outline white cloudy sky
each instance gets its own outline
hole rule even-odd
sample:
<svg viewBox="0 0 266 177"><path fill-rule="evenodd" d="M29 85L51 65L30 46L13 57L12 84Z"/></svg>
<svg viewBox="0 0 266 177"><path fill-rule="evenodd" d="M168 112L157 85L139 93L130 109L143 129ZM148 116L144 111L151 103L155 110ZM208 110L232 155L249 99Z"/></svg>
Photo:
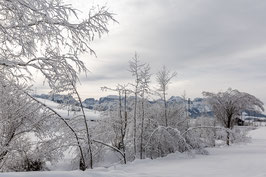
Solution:
<svg viewBox="0 0 266 177"><path fill-rule="evenodd" d="M128 60L131 59L135 51L139 53L142 61L151 64L153 74L165 64L170 70L178 72L178 76L173 81L169 91L169 95L182 95L185 90L188 97L194 98L200 97L202 91L211 91L216 92L225 90L229 87L235 88L252 94L266 102L266 23L266 1L260 0L140 0L67 0L68 3L72 3L74 7L84 12L80 16L85 16L92 4L107 4L111 11L117 14L116 17L120 24L110 24L110 33L90 46L95 49L98 56L97 58L90 56L81 56L86 60L91 73L89 73L87 78L81 77L82 84L79 88L83 98L104 96L112 93L103 93L100 89L101 86L114 86L118 83L127 83L132 81L131 75L127 70L128 64Z"/></svg>

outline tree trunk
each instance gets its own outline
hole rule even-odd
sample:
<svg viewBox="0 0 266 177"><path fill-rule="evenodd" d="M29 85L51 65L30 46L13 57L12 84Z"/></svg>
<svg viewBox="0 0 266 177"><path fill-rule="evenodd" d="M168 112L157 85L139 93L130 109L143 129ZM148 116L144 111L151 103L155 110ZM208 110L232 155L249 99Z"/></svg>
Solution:
<svg viewBox="0 0 266 177"><path fill-rule="evenodd" d="M230 132L227 131L227 136L226 143L229 147L230 143Z"/></svg>
<svg viewBox="0 0 266 177"><path fill-rule="evenodd" d="M227 125L227 129L229 130L233 127L231 127L232 116L231 113L228 117ZM227 136L226 143L229 147L230 143L230 133L231 132L227 131Z"/></svg>
<svg viewBox="0 0 266 177"><path fill-rule="evenodd" d="M164 112L165 122L165 126L168 127L168 123L167 112L167 107L166 94L164 90L163 94L164 104Z"/></svg>
<svg viewBox="0 0 266 177"><path fill-rule="evenodd" d="M214 135L213 140L213 145L215 148L216 144L217 143L215 143L217 135L216 134L216 129L214 128L213 131L213 137ZM216 126L216 120L214 120L214 126L215 128Z"/></svg>
<svg viewBox="0 0 266 177"><path fill-rule="evenodd" d="M74 84L72 83L73 88L78 98L78 102L79 101L83 116L85 126L86 130L87 141L88 145L88 153L90 157L90 168L93 169L93 160L92 153L91 142L92 144L91 139L91 137L90 137L88 125L85 113L84 108L82 104L81 98Z"/></svg>
<svg viewBox="0 0 266 177"><path fill-rule="evenodd" d="M124 107L125 107L124 110L124 118L123 120L122 111L122 104L121 91L119 91L119 116L121 120L121 146L122 146L121 148L123 152L123 158L125 165L126 163L126 150L124 140L126 132L127 124L127 111L126 106L127 106L126 102L127 96L126 98L127 94L125 90Z"/></svg>
<svg viewBox="0 0 266 177"><path fill-rule="evenodd" d="M136 156L136 150L137 152L136 148L137 150L136 145L136 131L137 127L136 124L136 120L137 106L137 93L136 94L135 92L135 96L134 111L134 116L133 117L134 125L133 130L134 128L133 133L133 140L134 152L135 158ZM137 90L136 88L136 93L137 91Z"/></svg>
<svg viewBox="0 0 266 177"><path fill-rule="evenodd" d="M126 149L125 145L124 140L126 134L127 124L127 92L125 89L125 93L124 98L125 96L124 100L125 98L124 103L124 108L125 106L124 111L125 111L124 114L124 123L123 138L123 146L124 158L124 162L126 165Z"/></svg>
<svg viewBox="0 0 266 177"><path fill-rule="evenodd" d="M140 142L140 159L143 159L143 140L144 126L144 116L145 112L144 107L144 99L143 97L142 99L142 112L141 127L141 134L140 139L141 137ZM144 97L144 93L143 96Z"/></svg>

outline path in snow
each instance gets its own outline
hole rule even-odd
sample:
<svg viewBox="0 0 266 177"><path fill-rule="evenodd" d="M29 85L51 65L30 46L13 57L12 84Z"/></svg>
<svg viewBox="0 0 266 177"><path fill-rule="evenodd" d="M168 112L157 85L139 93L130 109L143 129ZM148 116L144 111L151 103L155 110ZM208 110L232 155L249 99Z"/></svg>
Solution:
<svg viewBox="0 0 266 177"><path fill-rule="evenodd" d="M119 166L106 169L102 168L98 168L93 170L89 170L85 172L78 171L66 172L41 172L19 173L4 173L0 175L5 177L16 176L20 177L23 176L31 177L35 176L46 177L79 177L83 176L90 177L266 177L266 127L261 127L261 128L251 131L250 135L252 138L252 143L239 145L234 145L229 147L213 148L208 149L211 155L198 155L192 158L188 158L184 155L176 154L169 155L168 157L154 160L138 160L125 166L126 165L119 165Z"/></svg>

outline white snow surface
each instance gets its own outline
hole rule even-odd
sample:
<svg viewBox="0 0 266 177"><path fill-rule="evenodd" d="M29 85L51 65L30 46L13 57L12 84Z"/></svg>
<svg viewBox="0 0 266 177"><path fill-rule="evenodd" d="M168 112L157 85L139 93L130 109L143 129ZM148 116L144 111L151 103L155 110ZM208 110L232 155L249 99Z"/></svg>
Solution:
<svg viewBox="0 0 266 177"><path fill-rule="evenodd" d="M75 111L77 112L71 111L70 110L68 114L68 112L67 107L60 107L60 104L54 102L46 99L38 98L36 99L45 104L54 110L62 116L62 117L67 118L71 118L78 115L81 115L81 112ZM100 115L101 114L97 111L91 110L84 108L85 113L88 120L95 120L99 119Z"/></svg>
<svg viewBox="0 0 266 177"><path fill-rule="evenodd" d="M192 157L185 154L175 153L163 158L152 160L148 159L135 161L126 165L119 165L107 168L97 168L92 170L88 170L84 172L80 171L60 171L40 172L4 173L0 174L0 177L10 177L14 176L23 177L33 177L37 176L44 177L84 177L82 176L91 177L266 177L266 170L265 166L266 162L266 127L260 127L259 129L253 130L249 133L252 139L251 143L236 144L229 147L225 147L209 148L210 155L197 155Z"/></svg>

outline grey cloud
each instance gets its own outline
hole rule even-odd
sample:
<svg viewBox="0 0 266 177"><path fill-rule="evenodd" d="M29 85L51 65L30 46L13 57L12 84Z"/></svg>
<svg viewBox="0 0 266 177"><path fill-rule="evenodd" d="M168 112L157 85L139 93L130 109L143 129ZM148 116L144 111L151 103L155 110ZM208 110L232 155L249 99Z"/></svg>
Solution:
<svg viewBox="0 0 266 177"><path fill-rule="evenodd" d="M124 63L103 64L101 67L94 70L93 70L85 75L83 74L80 78L81 81L83 82L87 82L103 80L110 80L114 81L121 80L126 80L130 79L130 74L126 67L128 67L127 62L122 62ZM124 74L121 74L122 73Z"/></svg>
<svg viewBox="0 0 266 177"><path fill-rule="evenodd" d="M192 13L180 20L178 8L175 13L172 12L170 17L166 8L161 21L156 23L156 11L153 17L150 17L151 23L145 27L143 36L144 38L139 38L139 42L140 48L149 48L160 57L172 64L176 63L177 67L184 62L201 59L201 61L205 61L214 60L210 57L225 55L250 48L254 48L259 46L265 44L266 31L266 23L265 19L266 15L264 9L266 2L255 3L252 0L252 4L247 1L202 1L206 3L200 3L193 10L196 11Z"/></svg>
<svg viewBox="0 0 266 177"><path fill-rule="evenodd" d="M96 42L94 46L101 64L96 67L91 69L92 73L88 73L88 78L82 78L86 83L99 81L118 82L131 79L127 69L128 65L128 61L133 55L135 51L139 52L143 61L150 63L154 73L163 65L179 73L178 80L188 80L191 85L178 88L180 90L185 89L194 94L191 96L200 96L193 93L200 94L202 90L218 91L218 89L225 89L231 86L240 90L249 91L266 101L266 94L261 92L266 87L265 80L266 52L261 52L259 55L256 51L251 54L248 52L266 46L266 1L258 0L158 0L105 0L117 15L117 19L121 24L111 26L111 30L109 34L102 39ZM68 0L82 5L80 10L86 10L86 0ZM169 94L177 94L175 91ZM210 80L213 84L208 84Z"/></svg>

